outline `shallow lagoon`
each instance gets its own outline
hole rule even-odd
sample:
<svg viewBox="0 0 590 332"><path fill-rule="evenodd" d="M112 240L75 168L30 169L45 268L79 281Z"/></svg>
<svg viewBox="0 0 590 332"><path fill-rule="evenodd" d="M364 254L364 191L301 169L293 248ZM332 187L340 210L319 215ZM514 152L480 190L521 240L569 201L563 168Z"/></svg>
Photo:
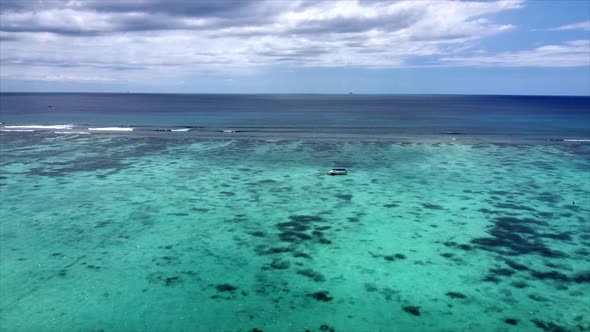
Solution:
<svg viewBox="0 0 590 332"><path fill-rule="evenodd" d="M46 133L2 133L0 250L0 331L15 331L330 331L567 331L590 330L590 180L590 145L586 143L514 144L413 143L312 140L216 140L107 135L54 135ZM324 173L332 167L346 167L350 175L330 177Z"/></svg>

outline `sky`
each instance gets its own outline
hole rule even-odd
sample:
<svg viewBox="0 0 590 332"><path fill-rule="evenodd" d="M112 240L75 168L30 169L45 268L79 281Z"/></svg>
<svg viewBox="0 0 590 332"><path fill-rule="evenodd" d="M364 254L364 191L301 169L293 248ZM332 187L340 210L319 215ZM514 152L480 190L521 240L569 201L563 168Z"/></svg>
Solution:
<svg viewBox="0 0 590 332"><path fill-rule="evenodd" d="M403 1L269 0L246 1L230 0L0 0L0 92L122 92L203 93L301 93L456 94L565 95L590 95L590 0L527 0L470 1L420 0Z"/></svg>

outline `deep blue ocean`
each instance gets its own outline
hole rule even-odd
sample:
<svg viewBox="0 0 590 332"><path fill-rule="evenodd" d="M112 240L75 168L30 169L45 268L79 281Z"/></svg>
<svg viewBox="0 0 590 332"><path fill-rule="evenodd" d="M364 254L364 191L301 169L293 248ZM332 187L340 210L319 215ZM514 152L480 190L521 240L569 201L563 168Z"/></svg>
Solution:
<svg viewBox="0 0 590 332"><path fill-rule="evenodd" d="M362 137L402 139L416 139L441 135L469 135L475 138L500 139L590 139L590 97L501 96L421 95L240 95L182 94L49 94L5 93L0 95L0 122L16 125L37 124L76 124L79 130L89 126L133 126L135 133L181 127L190 127L194 135L203 135L229 129L241 132L241 136L283 136L304 137L308 135L327 135L333 137Z"/></svg>

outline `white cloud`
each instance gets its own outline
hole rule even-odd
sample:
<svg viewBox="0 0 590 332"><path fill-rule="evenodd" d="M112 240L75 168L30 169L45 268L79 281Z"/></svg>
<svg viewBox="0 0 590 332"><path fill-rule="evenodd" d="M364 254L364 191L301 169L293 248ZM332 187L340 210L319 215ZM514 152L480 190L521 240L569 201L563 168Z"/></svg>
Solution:
<svg viewBox="0 0 590 332"><path fill-rule="evenodd" d="M579 30L590 31L590 20L587 21L579 22L571 24L565 25L560 26L560 27L549 29L550 30L558 31L571 30Z"/></svg>
<svg viewBox="0 0 590 332"><path fill-rule="evenodd" d="M590 66L590 40L575 40L563 44L555 45L546 45L530 50L515 52L506 52L493 55L480 55L468 57L443 57L441 61L450 65L465 66L492 66L496 67L500 66L507 67L565 67Z"/></svg>
<svg viewBox="0 0 590 332"><path fill-rule="evenodd" d="M468 2L464 1L327 1L185 2L177 6L149 0L125 2L89 1L45 2L44 8L9 8L0 12L0 77L10 78L78 80L84 78L100 81L123 79L140 81L158 76L173 78L203 72L247 73L269 66L311 66L402 67L412 65L416 59L445 57L443 63L471 63L479 65L487 60L476 61L472 58L461 58L457 55L473 47L482 48L478 43L484 38L514 29L514 25L494 23L492 14L523 8L523 1ZM554 54L554 58L565 57L568 63L582 63L568 59L570 52ZM171 12L182 6L185 11Z"/></svg>

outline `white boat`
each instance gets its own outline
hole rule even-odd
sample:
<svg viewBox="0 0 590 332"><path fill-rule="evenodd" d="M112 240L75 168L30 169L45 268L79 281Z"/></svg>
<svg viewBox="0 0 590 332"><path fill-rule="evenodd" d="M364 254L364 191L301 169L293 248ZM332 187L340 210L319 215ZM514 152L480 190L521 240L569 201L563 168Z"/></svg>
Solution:
<svg viewBox="0 0 590 332"><path fill-rule="evenodd" d="M345 169L341 168L335 168L328 171L329 176L330 175L347 175L348 173L349 172Z"/></svg>

